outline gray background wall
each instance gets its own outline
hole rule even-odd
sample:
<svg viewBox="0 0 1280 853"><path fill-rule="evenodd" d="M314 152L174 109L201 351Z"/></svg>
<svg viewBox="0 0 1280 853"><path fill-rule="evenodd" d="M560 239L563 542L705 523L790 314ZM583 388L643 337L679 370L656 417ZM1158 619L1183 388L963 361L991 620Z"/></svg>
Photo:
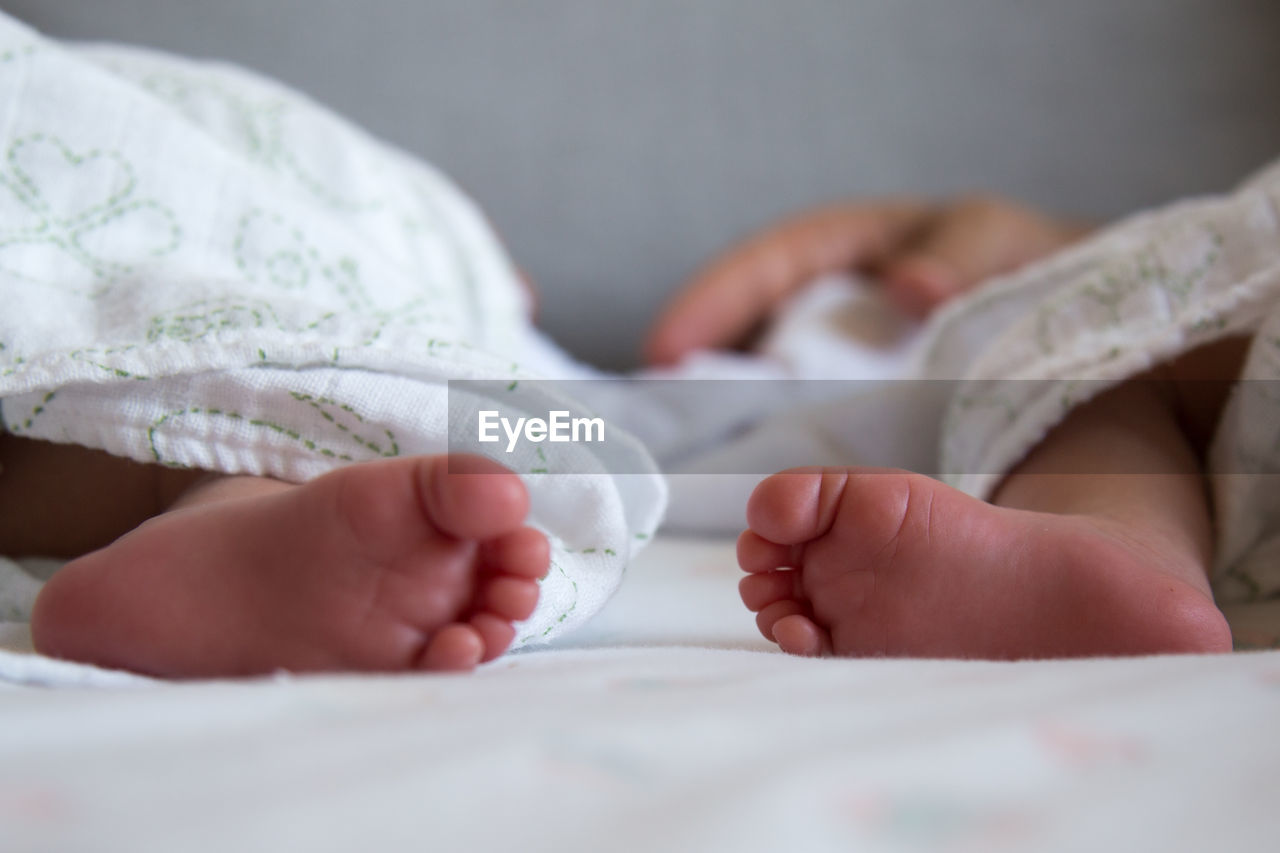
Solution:
<svg viewBox="0 0 1280 853"><path fill-rule="evenodd" d="M445 169L477 197L544 294L542 323L573 350L609 367L631 364L642 332L666 294L724 244L788 211L843 196L911 191L938 194L985 188L1073 214L1103 218L1189 193L1223 188L1280 151L1280 1L1258 0L362 0L0 0L0 7L56 36L127 41L240 62L287 81Z"/></svg>

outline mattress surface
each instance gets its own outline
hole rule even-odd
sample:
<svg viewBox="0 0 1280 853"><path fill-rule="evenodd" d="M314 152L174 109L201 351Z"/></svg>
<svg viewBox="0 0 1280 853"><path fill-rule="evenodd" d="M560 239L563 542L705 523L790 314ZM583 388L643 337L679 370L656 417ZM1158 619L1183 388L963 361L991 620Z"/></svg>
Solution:
<svg viewBox="0 0 1280 853"><path fill-rule="evenodd" d="M1280 708L1280 653L1023 663L798 659L773 652L736 600L732 542L659 538L632 568L620 594L597 620L551 649L512 654L468 676L291 677L172 685L64 663L51 678L47 663L24 652L24 628L10 624L0 666L7 679L0 701L0 844L10 850L500 849L528 845L541 849L911 850L1270 849L1280 830L1275 804L1280 746L1272 731ZM1263 615L1241 629L1262 644Z"/></svg>

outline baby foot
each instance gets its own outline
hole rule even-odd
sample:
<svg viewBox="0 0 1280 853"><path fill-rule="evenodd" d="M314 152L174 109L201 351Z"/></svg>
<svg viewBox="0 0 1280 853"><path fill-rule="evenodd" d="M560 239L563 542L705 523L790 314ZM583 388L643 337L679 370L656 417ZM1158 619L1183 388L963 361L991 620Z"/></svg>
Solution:
<svg viewBox="0 0 1280 853"><path fill-rule="evenodd" d="M1092 517L1048 514L995 507L924 476L869 468L784 471L760 484L747 507L750 528L738 540L739 563L749 574L740 584L740 594L765 636L790 653L1013 659L1035 657L1230 651L1230 632L1205 583L1189 583L1195 559L1161 538Z"/></svg>
<svg viewBox="0 0 1280 853"><path fill-rule="evenodd" d="M70 562L47 583L34 606L31 628L37 650L59 657L164 676L238 676L279 670L466 670L503 653L514 637L513 623L532 614L550 555L544 535L522 525L528 511L528 495L517 476L482 457L436 456L374 462L342 468L300 486L249 477L219 479L202 492L198 488L176 508L145 523L107 547Z"/></svg>

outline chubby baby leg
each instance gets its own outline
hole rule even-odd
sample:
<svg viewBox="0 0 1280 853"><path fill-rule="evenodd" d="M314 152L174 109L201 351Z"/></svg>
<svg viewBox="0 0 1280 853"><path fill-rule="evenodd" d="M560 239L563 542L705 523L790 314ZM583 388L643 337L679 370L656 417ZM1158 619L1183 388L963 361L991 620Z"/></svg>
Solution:
<svg viewBox="0 0 1280 853"><path fill-rule="evenodd" d="M204 472L147 465L80 446L28 439L0 431L0 554L75 557L104 546L172 504L191 484L208 475Z"/></svg>
<svg viewBox="0 0 1280 853"><path fill-rule="evenodd" d="M1205 410L1221 403L1194 396L1182 376L1236 375L1231 349L1215 348L1160 372L1170 382L1138 381L1124 385L1075 410L1006 480L990 505L921 475L860 468L787 471L764 481L749 502L749 529L739 540L739 561L748 573L740 593L765 635L790 652L807 654L1007 658L1229 651L1230 630L1213 601L1206 573L1212 548L1210 518L1194 425L1214 420ZM1218 371L1196 369L1207 362Z"/></svg>
<svg viewBox="0 0 1280 853"><path fill-rule="evenodd" d="M389 460L348 466L300 486L254 477L206 478L189 487L171 507L105 547L72 561L52 578L38 597L31 620L36 649L54 656L169 677L236 676L290 670L464 670L502 654L514 636L513 623L531 614L548 564L548 545L542 534L523 525L529 499L517 476L479 457L441 456Z"/></svg>

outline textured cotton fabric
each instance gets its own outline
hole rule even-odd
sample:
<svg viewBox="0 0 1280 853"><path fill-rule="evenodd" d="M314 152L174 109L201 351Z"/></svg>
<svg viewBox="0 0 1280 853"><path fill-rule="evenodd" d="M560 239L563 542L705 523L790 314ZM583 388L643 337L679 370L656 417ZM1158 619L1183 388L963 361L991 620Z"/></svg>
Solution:
<svg viewBox="0 0 1280 853"><path fill-rule="evenodd" d="M348 125L298 94L234 68L121 48L68 48L0 15L0 420L15 435L98 448L143 462L303 481L341 465L394 456L445 452L450 445L449 379L489 379L502 395L538 373L524 358L528 334L527 298L501 246L473 205L440 174ZM532 498L532 520L552 540L552 565L536 614L519 630L516 646L545 641L589 619L617 587L631 554L651 537L664 507L665 487L641 445L615 432L611 452L629 457L628 476L612 477L586 444L526 446L501 459L524 477ZM494 402L476 394L454 394L454 426Z"/></svg>

